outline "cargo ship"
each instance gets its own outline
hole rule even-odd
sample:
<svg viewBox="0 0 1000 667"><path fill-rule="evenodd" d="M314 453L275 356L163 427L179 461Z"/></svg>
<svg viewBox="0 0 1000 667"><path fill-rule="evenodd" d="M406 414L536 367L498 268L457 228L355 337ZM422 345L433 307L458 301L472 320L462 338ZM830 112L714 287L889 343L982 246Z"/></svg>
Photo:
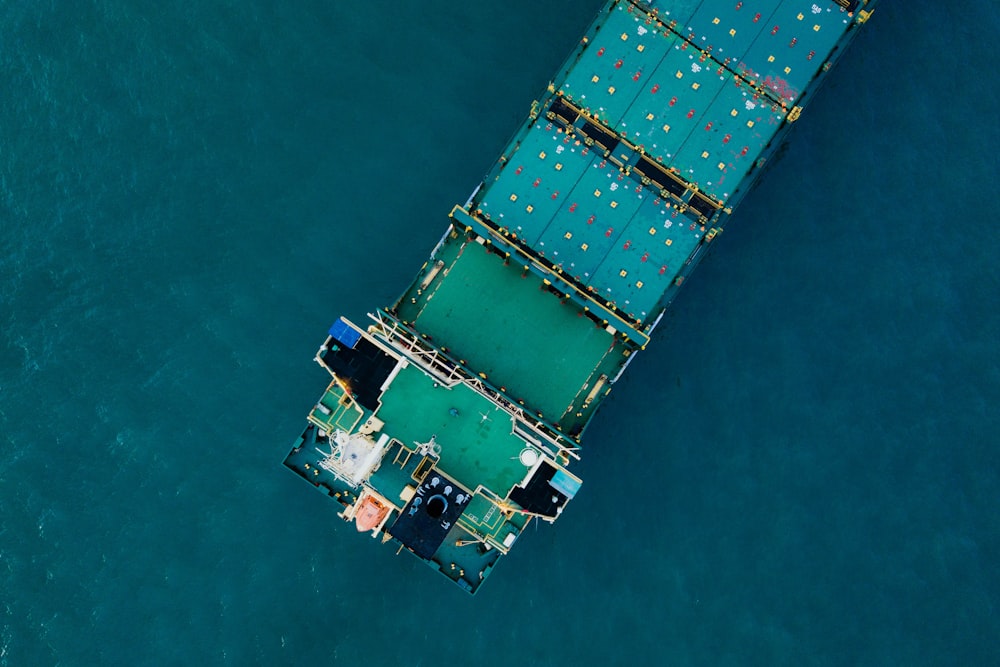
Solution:
<svg viewBox="0 0 1000 667"><path fill-rule="evenodd" d="M472 594L534 521L554 522L581 488L582 480L569 469L580 456L582 435L604 398L643 348L686 279L716 239L824 78L874 9L874 0L613 0L605 5L472 195L450 211L447 229L399 300L371 314L365 327L343 318L335 320L315 358L331 377L283 464L337 503L339 516L359 531L419 558Z"/></svg>

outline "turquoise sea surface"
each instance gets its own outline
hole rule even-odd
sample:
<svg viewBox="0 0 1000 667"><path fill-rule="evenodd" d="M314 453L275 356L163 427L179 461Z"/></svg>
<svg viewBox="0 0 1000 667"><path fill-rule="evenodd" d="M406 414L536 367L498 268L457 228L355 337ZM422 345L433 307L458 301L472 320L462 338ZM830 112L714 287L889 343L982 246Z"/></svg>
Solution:
<svg viewBox="0 0 1000 667"><path fill-rule="evenodd" d="M997 665L1000 630L1000 229L995 214L1000 148L995 64L1000 4L975 0L883 2L795 126L782 153L741 208L586 433L582 490L558 523L529 532L473 599L414 559L359 535L335 516L337 507L280 465L327 380L310 358L340 314L358 321L402 292L444 230L451 205L465 200L602 4L598 1L423 2L8 0L0 12L0 666L88 665Z"/></svg>

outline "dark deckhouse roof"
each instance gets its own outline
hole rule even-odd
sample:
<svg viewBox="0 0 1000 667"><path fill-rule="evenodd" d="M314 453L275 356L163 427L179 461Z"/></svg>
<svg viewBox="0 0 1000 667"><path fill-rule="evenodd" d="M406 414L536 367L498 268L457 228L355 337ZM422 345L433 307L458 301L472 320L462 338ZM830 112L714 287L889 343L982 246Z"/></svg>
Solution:
<svg viewBox="0 0 1000 667"><path fill-rule="evenodd" d="M463 512L470 499L470 493L453 480L449 478L436 469L432 469L425 478L388 532L417 555L426 559L430 559L441 545L449 531Z"/></svg>

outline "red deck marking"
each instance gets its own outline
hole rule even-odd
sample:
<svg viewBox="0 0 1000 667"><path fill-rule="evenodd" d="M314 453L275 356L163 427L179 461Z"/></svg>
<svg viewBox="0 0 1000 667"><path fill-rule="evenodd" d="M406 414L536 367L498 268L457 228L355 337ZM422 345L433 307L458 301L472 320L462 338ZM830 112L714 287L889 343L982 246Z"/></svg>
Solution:
<svg viewBox="0 0 1000 667"><path fill-rule="evenodd" d="M737 3L735 8L737 11L741 9L743 5L743 2L741 1Z"/></svg>
<svg viewBox="0 0 1000 667"><path fill-rule="evenodd" d="M790 48L795 46L797 43L797 38L793 37L789 45Z"/></svg>
<svg viewBox="0 0 1000 667"><path fill-rule="evenodd" d="M641 256L640 261L644 263L647 262L649 256L649 252L646 252Z"/></svg>
<svg viewBox="0 0 1000 667"><path fill-rule="evenodd" d="M536 178L536 179L533 184L533 187L538 187L541 181L541 178Z"/></svg>
<svg viewBox="0 0 1000 667"><path fill-rule="evenodd" d="M523 170L523 166L518 166L516 170L515 169L515 174L517 175L521 174Z"/></svg>
<svg viewBox="0 0 1000 667"><path fill-rule="evenodd" d="M626 250L630 249L631 245L631 241L629 240L627 240L623 246L623 249Z"/></svg>
<svg viewBox="0 0 1000 667"><path fill-rule="evenodd" d="M592 215L588 218L587 223L588 225L592 225L595 220L595 215Z"/></svg>
<svg viewBox="0 0 1000 667"><path fill-rule="evenodd" d="M612 235L613 229L614 228L609 227L606 231L605 235L606 237L610 237Z"/></svg>
<svg viewBox="0 0 1000 667"><path fill-rule="evenodd" d="M623 59L620 59L616 61L615 66L616 69L620 69L622 67L623 63Z"/></svg>
<svg viewBox="0 0 1000 667"><path fill-rule="evenodd" d="M553 200L557 199L559 195L559 191L554 191L551 196L551 200L552 198Z"/></svg>
<svg viewBox="0 0 1000 667"><path fill-rule="evenodd" d="M603 47L601 47L597 52L597 56L603 56L605 52L605 48Z"/></svg>
<svg viewBox="0 0 1000 667"><path fill-rule="evenodd" d="M577 208L577 203L572 203L569 208L570 213L571 212L575 212L575 211Z"/></svg>
<svg viewBox="0 0 1000 667"><path fill-rule="evenodd" d="M710 122L705 126L705 130L708 131L712 130L713 124L714 123Z"/></svg>
<svg viewBox="0 0 1000 667"><path fill-rule="evenodd" d="M811 50L807 56L807 60L812 60L815 55L815 51L813 50Z"/></svg>
<svg viewBox="0 0 1000 667"><path fill-rule="evenodd" d="M758 13L754 15L753 21L754 23L758 22L761 17L761 15L762 14Z"/></svg>
<svg viewBox="0 0 1000 667"><path fill-rule="evenodd" d="M641 75L641 71L636 71L632 78L634 82L635 81L638 81Z"/></svg>
<svg viewBox="0 0 1000 667"><path fill-rule="evenodd" d="M726 144L731 140L731 134L726 134L723 139L723 143Z"/></svg>
<svg viewBox="0 0 1000 667"><path fill-rule="evenodd" d="M675 96L673 97L672 97L668 104L669 104L670 107L672 107L676 104L677 100L677 97Z"/></svg>
<svg viewBox="0 0 1000 667"><path fill-rule="evenodd" d="M779 27L780 26L776 25L772 28L771 35L775 35L779 31Z"/></svg>
<svg viewBox="0 0 1000 667"><path fill-rule="evenodd" d="M764 85L772 89L784 98L789 99L793 99L797 94L793 87L791 87L787 81L779 77L773 77L769 75L764 80Z"/></svg>
<svg viewBox="0 0 1000 667"><path fill-rule="evenodd" d="M659 271L660 276L661 275L663 275L666 273L667 267L666 265L662 265Z"/></svg>
<svg viewBox="0 0 1000 667"><path fill-rule="evenodd" d="M687 118L692 118L695 113L695 111L696 110L692 109L688 111Z"/></svg>
<svg viewBox="0 0 1000 667"><path fill-rule="evenodd" d="M651 93L655 94L656 93L657 93L659 89L659 85L655 83L651 89Z"/></svg>

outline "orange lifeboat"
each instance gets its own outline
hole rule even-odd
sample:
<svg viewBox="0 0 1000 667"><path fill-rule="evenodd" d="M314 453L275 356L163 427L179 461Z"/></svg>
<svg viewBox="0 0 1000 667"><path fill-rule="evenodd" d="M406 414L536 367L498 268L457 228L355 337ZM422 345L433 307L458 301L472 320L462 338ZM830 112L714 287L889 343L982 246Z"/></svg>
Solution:
<svg viewBox="0 0 1000 667"><path fill-rule="evenodd" d="M359 532L366 532L374 530L382 521L389 512L389 507L380 502L372 496L366 496L362 501L355 514L355 519L356 527Z"/></svg>

